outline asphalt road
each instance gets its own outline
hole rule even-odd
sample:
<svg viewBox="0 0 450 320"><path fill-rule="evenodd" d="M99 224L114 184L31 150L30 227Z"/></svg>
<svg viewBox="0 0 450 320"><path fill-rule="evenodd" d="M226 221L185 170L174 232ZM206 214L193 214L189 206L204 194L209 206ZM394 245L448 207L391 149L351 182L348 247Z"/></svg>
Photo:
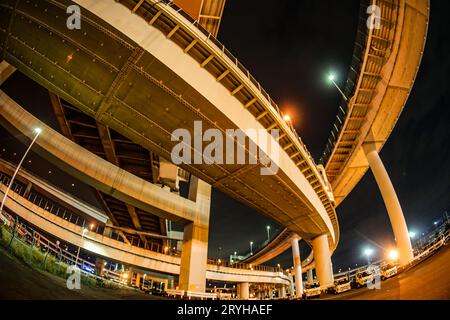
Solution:
<svg viewBox="0 0 450 320"><path fill-rule="evenodd" d="M154 300L163 298L144 294L138 291L122 289L108 289L91 287L81 284L81 290L68 290L65 280L48 273L30 267L11 255L2 247L0 247L0 300L14 300L23 299L32 300L36 299L43 300L115 300L119 299L138 300Z"/></svg>
<svg viewBox="0 0 450 320"><path fill-rule="evenodd" d="M328 300L332 299L341 300L450 300L450 248L448 245L441 248L434 254L419 264L395 277L382 281L380 290L370 290L366 287L354 290L335 296L331 295L323 296L321 300Z"/></svg>

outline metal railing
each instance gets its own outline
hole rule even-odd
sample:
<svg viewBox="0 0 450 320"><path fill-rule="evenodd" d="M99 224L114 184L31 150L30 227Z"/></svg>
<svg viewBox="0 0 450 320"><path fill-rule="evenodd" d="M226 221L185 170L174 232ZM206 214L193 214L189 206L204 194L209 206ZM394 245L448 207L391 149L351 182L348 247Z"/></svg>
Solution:
<svg viewBox="0 0 450 320"><path fill-rule="evenodd" d="M87 219L43 195L32 189L25 198L26 199L36 205L48 212L73 224L86 228L91 232L105 236L105 228L109 228L107 226L93 219ZM145 242L139 237L131 235L127 235L127 239L130 243L130 245L134 246L155 252L172 255L176 255L175 252L167 247L157 243L149 241ZM26 187L18 181L14 181L11 190L24 198ZM122 236L117 232L111 231L108 237L121 242L125 242ZM9 185L10 177L4 173L0 172L0 184Z"/></svg>
<svg viewBox="0 0 450 320"><path fill-rule="evenodd" d="M362 0L360 3L359 19L352 61L348 73L347 79L343 91L344 95L349 98L354 94L363 62L362 60L366 46L366 41L368 34L366 15L366 11L371 1L369 0ZM343 97L338 109L338 113L335 120L332 125L331 132L326 144L322 155L318 162L325 166L329 159L337 142L344 125L348 112L348 102Z"/></svg>
<svg viewBox="0 0 450 320"><path fill-rule="evenodd" d="M10 222L9 226L4 226L12 234L11 243L13 240L20 241L26 245L30 246L30 249L36 249L45 254L44 264L48 261L48 255L52 256L60 263L64 263L68 265L76 265L84 275L100 278L93 273L96 268L96 264L80 257L77 258L77 255L69 251L67 246L63 249L64 245L60 241L51 240L43 234L18 219L11 216L8 212L4 212ZM105 268L104 271L104 278L114 280L115 282L122 283L121 278L121 274Z"/></svg>

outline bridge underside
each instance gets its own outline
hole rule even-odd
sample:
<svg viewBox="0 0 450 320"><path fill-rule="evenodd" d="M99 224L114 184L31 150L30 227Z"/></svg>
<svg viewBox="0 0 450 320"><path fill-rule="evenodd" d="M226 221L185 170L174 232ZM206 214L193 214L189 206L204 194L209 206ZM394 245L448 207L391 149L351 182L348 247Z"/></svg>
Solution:
<svg viewBox="0 0 450 320"><path fill-rule="evenodd" d="M65 119L67 133L74 141L89 148L100 156L125 167L135 159L124 158L120 152L108 155L111 142L118 143L116 149L141 146L154 153L141 150L136 158L145 161L147 169L134 173L152 181L154 174L153 157L158 156L169 159L171 150L177 142L171 142L171 133L177 128L185 128L193 133L193 123L197 120L203 120L203 129L218 128L239 129L233 122L192 87L157 59L134 42L88 11L84 10L81 30L67 30L65 8L71 1L17 1L8 0L0 4L0 47L1 57L15 66L23 73L60 97L67 107L61 107L63 114L80 117L75 110L79 109L87 116L78 124L73 118ZM186 170L220 190L248 205L257 209L298 234L306 241L330 230L329 217L323 209L328 223L324 221L323 214L314 209L310 200L282 169L274 176L260 176L261 165L202 165L182 165ZM122 223L131 224L126 215L127 211L135 228L138 224L133 220L129 209L122 206ZM145 228L158 228L158 222L152 217ZM166 27L173 27L170 21L164 21ZM164 24L160 24L158 28L164 28ZM331 236L331 246L335 247ZM56 102L53 107L59 108Z"/></svg>

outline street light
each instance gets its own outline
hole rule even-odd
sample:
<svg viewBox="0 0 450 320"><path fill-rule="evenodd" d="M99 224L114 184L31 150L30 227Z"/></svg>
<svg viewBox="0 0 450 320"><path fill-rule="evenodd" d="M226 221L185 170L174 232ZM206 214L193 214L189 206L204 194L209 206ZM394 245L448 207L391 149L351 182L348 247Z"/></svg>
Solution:
<svg viewBox="0 0 450 320"><path fill-rule="evenodd" d="M270 226L267 226L266 229L267 229L267 233L268 241L270 241Z"/></svg>
<svg viewBox="0 0 450 320"><path fill-rule="evenodd" d="M6 199L11 188L15 178L22 164L33 145L39 136L42 132L42 128L35 128L34 131L36 135L34 137L32 141L19 163L14 173L6 190L1 204L0 207L0 217L4 222L4 224L8 224L9 226L9 222L6 217L3 216L3 209Z"/></svg>
<svg viewBox="0 0 450 320"><path fill-rule="evenodd" d="M253 241L250 242L251 255L253 255Z"/></svg>
<svg viewBox="0 0 450 320"><path fill-rule="evenodd" d="M416 233L412 231L409 232L409 237L412 239L414 239L416 235Z"/></svg>
<svg viewBox="0 0 450 320"><path fill-rule="evenodd" d="M77 254L75 262L75 267L78 268L78 263L80 251L81 245L81 243L78 247L78 249ZM83 227L82 232L81 239L82 241L84 236L86 233L87 235L88 229L84 227L84 221L83 223Z"/></svg>
<svg viewBox="0 0 450 320"><path fill-rule="evenodd" d="M397 260L399 256L399 254L397 250L391 250L390 252L389 250L388 257L389 259L393 261Z"/></svg>
<svg viewBox="0 0 450 320"><path fill-rule="evenodd" d="M346 102L347 100L348 102L348 99L338 85L335 81L336 79L336 75L334 73L330 73L328 76L328 80L334 84L334 85L338 90Z"/></svg>
<svg viewBox="0 0 450 320"><path fill-rule="evenodd" d="M371 257L373 253L373 249L369 248L368 248L364 250L364 255L366 255L368 259L368 264L370 264L370 257Z"/></svg>

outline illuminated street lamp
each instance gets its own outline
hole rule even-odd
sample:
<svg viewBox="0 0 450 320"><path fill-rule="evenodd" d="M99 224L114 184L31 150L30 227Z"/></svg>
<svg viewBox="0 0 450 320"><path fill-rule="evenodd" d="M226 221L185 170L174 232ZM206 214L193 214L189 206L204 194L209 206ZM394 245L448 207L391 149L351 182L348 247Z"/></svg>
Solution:
<svg viewBox="0 0 450 320"><path fill-rule="evenodd" d="M412 239L414 239L416 235L416 233L412 231L409 232L409 237Z"/></svg>
<svg viewBox="0 0 450 320"><path fill-rule="evenodd" d="M373 253L373 249L369 248L368 248L364 250L364 254L367 258L368 260L368 264L370 264L371 263L370 258L371 257Z"/></svg>
<svg viewBox="0 0 450 320"><path fill-rule="evenodd" d="M346 102L347 100L348 102L348 99L338 85L335 81L336 79L336 75L334 73L330 73L328 76L328 80L334 84L334 85L338 90Z"/></svg>
<svg viewBox="0 0 450 320"><path fill-rule="evenodd" d="M12 177L6 190L2 201L0 207L0 219L4 221L4 224L8 224L9 226L9 222L6 217L3 216L3 209L6 199L11 188L13 184L15 178L22 164L33 145L39 136L42 132L42 128L35 128L34 133L35 131L35 135L32 141L19 163Z"/></svg>
<svg viewBox="0 0 450 320"><path fill-rule="evenodd" d="M75 263L75 267L78 268L79 252L80 254L81 243L78 247L78 249L76 258ZM88 233L89 230L88 229L84 227L84 221L83 223L83 227L81 236L81 240L83 240L84 235Z"/></svg>
<svg viewBox="0 0 450 320"><path fill-rule="evenodd" d="M267 236L269 242L270 240L270 226L268 226L266 227L267 231Z"/></svg>
<svg viewBox="0 0 450 320"><path fill-rule="evenodd" d="M250 242L250 247L251 255L253 255L253 241Z"/></svg>
<svg viewBox="0 0 450 320"><path fill-rule="evenodd" d="M283 121L290 122L291 122L291 117L289 115L285 115L283 119L285 120Z"/></svg>
<svg viewBox="0 0 450 320"><path fill-rule="evenodd" d="M398 259L399 255L399 254L397 250L391 250L390 252L389 250L388 257L389 259L393 261L396 261Z"/></svg>

